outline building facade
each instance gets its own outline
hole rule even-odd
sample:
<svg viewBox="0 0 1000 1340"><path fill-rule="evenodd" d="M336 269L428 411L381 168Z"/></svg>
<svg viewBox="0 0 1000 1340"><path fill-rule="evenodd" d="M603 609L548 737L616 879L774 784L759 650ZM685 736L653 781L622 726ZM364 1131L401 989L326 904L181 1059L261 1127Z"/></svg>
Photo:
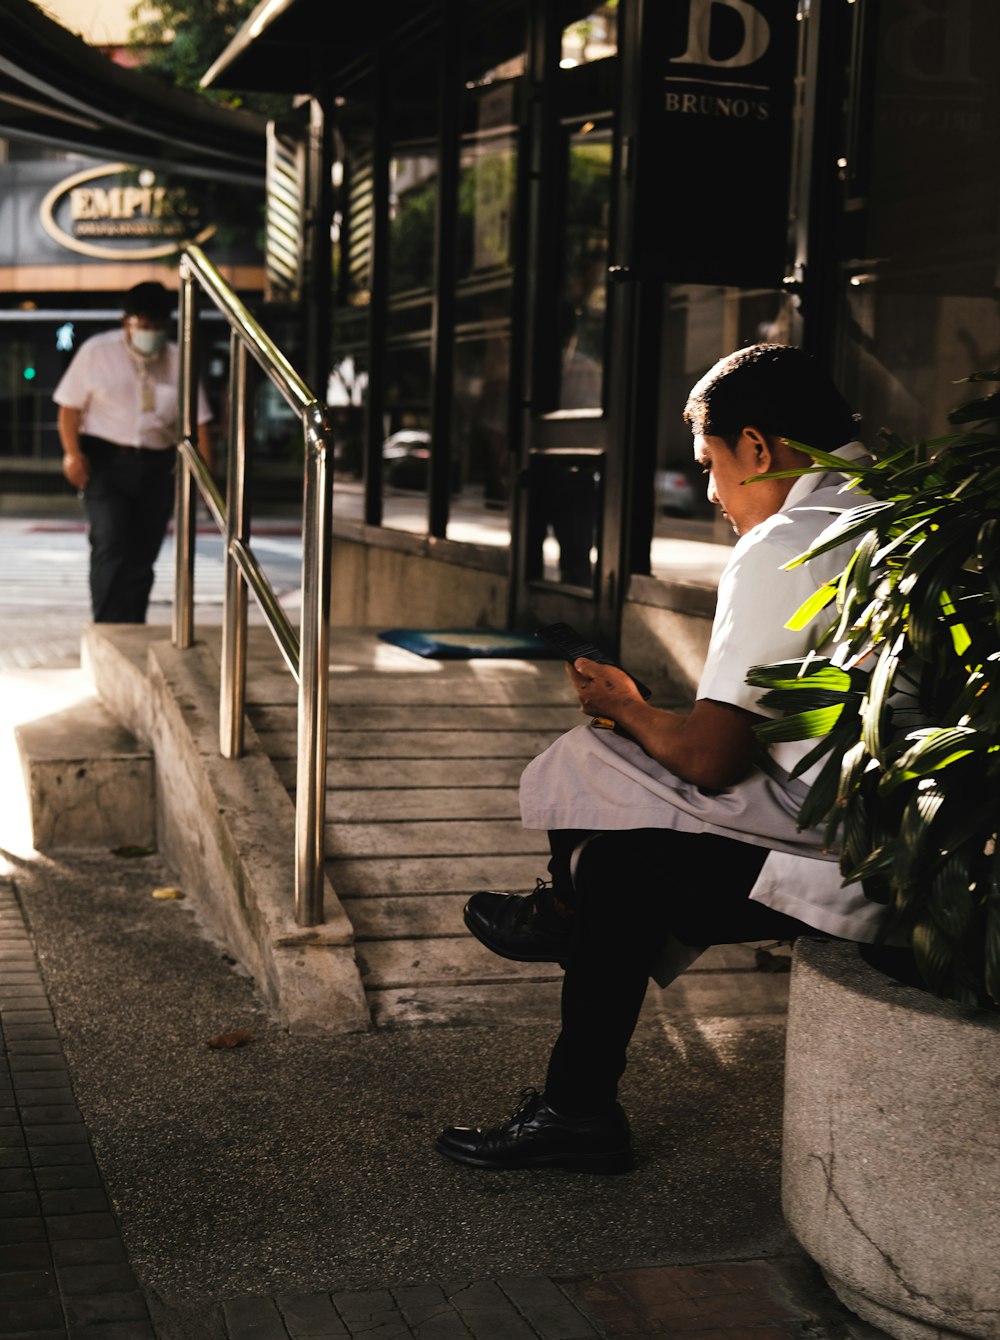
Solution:
<svg viewBox="0 0 1000 1340"><path fill-rule="evenodd" d="M258 301L263 289L264 122L179 92L110 59L123 53L125 10L107 4L90 7L92 46L26 0L8 0L4 7L4 68L0 75L0 487L6 495L63 488L52 392L79 342L120 319L122 293L147 278L175 287L179 245L198 237L241 294ZM219 392L225 379L226 338L216 353L209 333L205 375Z"/></svg>
<svg viewBox="0 0 1000 1340"><path fill-rule="evenodd" d="M1000 178L1000 11L992 0L433 0L380 0L339 8L333 26L323 0L265 0L204 78L216 87L300 94L299 119L272 129L272 202L291 256L271 277L309 311L299 358L329 401L337 430L335 617L343 622L531 627L560 617L616 646L645 679L664 669L685 683L697 679L718 576L732 538L705 500L680 412L689 386L722 354L760 339L800 343L822 360L863 415L863 436L876 447L880 429L934 436L961 394L957 379L1000 362L997 292Z"/></svg>

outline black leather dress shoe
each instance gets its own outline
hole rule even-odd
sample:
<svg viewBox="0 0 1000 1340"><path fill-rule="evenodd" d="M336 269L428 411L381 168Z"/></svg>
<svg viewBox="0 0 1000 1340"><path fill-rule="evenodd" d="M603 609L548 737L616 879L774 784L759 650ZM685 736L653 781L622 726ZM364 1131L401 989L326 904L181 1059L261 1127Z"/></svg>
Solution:
<svg viewBox="0 0 1000 1340"><path fill-rule="evenodd" d="M536 894L524 896L484 891L472 895L465 906L463 915L466 926L477 939L498 956L521 962L564 962L570 952L571 920L543 910Z"/></svg>
<svg viewBox="0 0 1000 1340"><path fill-rule="evenodd" d="M552 1167L573 1171L597 1173L625 1173L632 1167L629 1126L624 1112L618 1104L608 1113L590 1117L568 1117L555 1112L536 1090L525 1090L520 1104L507 1122L491 1128L450 1127L442 1132L435 1144L437 1151L458 1162L480 1168L499 1170Z"/></svg>

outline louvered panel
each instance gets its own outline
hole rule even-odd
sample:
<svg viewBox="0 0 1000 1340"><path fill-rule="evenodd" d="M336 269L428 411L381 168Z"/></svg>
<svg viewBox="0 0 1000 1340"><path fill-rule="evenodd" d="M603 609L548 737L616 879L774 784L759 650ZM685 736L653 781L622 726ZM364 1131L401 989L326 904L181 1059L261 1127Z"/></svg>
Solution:
<svg viewBox="0 0 1000 1340"><path fill-rule="evenodd" d="M306 194L306 156L303 135L296 127L279 126L272 122L268 124L267 145L267 193L265 259L268 301L297 302L301 296L304 268L304 221Z"/></svg>

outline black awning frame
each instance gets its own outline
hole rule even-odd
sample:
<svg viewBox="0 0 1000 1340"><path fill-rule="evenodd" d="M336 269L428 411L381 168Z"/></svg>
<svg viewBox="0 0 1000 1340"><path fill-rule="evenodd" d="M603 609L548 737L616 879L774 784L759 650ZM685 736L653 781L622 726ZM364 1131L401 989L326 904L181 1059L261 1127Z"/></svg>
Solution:
<svg viewBox="0 0 1000 1340"><path fill-rule="evenodd" d="M31 0L0 0L0 136L98 157L114 156L139 165L178 171L184 174L255 185L264 181L265 121L251 113L224 108L136 71L118 66L42 12Z"/></svg>

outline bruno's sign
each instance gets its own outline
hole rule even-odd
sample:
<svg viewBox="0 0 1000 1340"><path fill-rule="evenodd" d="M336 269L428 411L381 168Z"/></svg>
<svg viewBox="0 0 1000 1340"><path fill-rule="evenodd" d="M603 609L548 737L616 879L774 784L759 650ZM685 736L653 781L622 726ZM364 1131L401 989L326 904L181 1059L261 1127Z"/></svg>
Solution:
<svg viewBox="0 0 1000 1340"><path fill-rule="evenodd" d="M792 109L796 57L798 0L673 0L647 7L647 26L643 33L644 73L643 139L654 151L642 154L649 192L639 211L639 248L643 270L676 282L777 287L784 272L790 168Z"/></svg>
<svg viewBox="0 0 1000 1340"><path fill-rule="evenodd" d="M63 247L89 257L104 260L151 260L171 256L186 241L204 242L215 232L215 225L202 225L199 206L183 186L162 184L153 170L116 163L87 168L57 183L47 193L40 206L40 223L49 237Z"/></svg>

